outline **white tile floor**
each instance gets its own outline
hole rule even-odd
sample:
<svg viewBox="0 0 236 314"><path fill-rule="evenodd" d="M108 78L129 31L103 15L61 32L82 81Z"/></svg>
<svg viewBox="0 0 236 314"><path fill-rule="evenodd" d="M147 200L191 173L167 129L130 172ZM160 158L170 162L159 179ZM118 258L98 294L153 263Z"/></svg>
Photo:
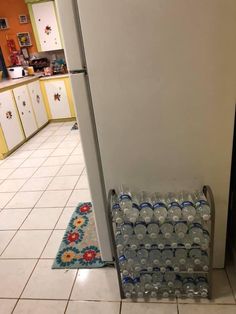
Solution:
<svg viewBox="0 0 236 314"><path fill-rule="evenodd" d="M236 313L236 302L225 272L221 270L214 271L214 297L212 301L202 301L198 303L188 300L167 300L133 303L128 300L121 302L118 287L115 270L111 268L84 270L52 270L51 266L70 218L78 202L90 200L88 184L80 138L79 131L71 131L72 122L50 124L20 148L12 155L0 163L0 314L16 313L21 314L30 313L59 314L64 313L75 314L144 314L188 314L218 313L231 314Z"/></svg>

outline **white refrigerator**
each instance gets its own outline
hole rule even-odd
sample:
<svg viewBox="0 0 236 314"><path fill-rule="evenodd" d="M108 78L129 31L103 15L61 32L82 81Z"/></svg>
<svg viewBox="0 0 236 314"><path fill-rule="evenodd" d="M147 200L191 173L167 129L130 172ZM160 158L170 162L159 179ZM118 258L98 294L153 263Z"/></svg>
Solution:
<svg viewBox="0 0 236 314"><path fill-rule="evenodd" d="M203 1L189 0L56 0L56 7L75 101L95 215L98 237L103 259L111 261L112 257L106 214L107 194L110 188L115 188L122 183L151 191L159 190L164 191L199 188L206 184L210 185L214 193L216 205L216 216L214 258L214 267L223 267L225 247L233 133L236 90L236 2L232 0L207 0Z"/></svg>

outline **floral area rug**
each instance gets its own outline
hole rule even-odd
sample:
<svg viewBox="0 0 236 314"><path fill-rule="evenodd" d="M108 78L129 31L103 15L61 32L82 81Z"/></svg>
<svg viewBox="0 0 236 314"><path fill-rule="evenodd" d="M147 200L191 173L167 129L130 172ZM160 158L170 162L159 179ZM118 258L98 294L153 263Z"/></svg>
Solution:
<svg viewBox="0 0 236 314"><path fill-rule="evenodd" d="M88 202L89 203L80 203L73 214L71 218L68 226L63 238L58 252L53 264L52 268L56 269L61 268L99 268L108 265L101 260L101 256L100 251L98 247L94 217L92 210L92 204Z"/></svg>

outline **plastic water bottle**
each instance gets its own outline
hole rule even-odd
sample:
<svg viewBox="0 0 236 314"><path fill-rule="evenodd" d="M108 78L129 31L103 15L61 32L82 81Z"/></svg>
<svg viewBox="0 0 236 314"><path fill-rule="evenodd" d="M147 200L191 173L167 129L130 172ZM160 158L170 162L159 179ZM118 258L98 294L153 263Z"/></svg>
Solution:
<svg viewBox="0 0 236 314"><path fill-rule="evenodd" d="M119 198L118 196L120 206L122 211L125 213L127 210L132 209L132 197L130 192L129 189L122 186L120 188Z"/></svg>
<svg viewBox="0 0 236 314"><path fill-rule="evenodd" d="M170 294L170 289L165 281L163 281L162 284L161 290L162 294L163 299L164 298L168 298Z"/></svg>
<svg viewBox="0 0 236 314"><path fill-rule="evenodd" d="M187 258L185 266L187 272L192 273L194 270L194 266L193 262L191 258Z"/></svg>
<svg viewBox="0 0 236 314"><path fill-rule="evenodd" d="M159 193L154 193L151 198L152 200L153 212L155 220L161 222L159 223L163 223L166 220L168 212L165 204L165 199L163 195Z"/></svg>
<svg viewBox="0 0 236 314"><path fill-rule="evenodd" d="M172 261L172 265L174 272L179 272L180 270L180 265L177 259L176 258L175 256Z"/></svg>
<svg viewBox="0 0 236 314"><path fill-rule="evenodd" d="M152 278L151 274L144 274L140 277L140 281L143 286L144 286L145 290L151 290L152 288Z"/></svg>
<svg viewBox="0 0 236 314"><path fill-rule="evenodd" d="M187 224L183 222L177 222L174 227L176 235L181 239L183 239L186 234L188 230Z"/></svg>
<svg viewBox="0 0 236 314"><path fill-rule="evenodd" d="M121 273L125 276L127 276L129 273L129 267L126 257L123 255L122 254L119 258L119 264Z"/></svg>
<svg viewBox="0 0 236 314"><path fill-rule="evenodd" d="M154 266L155 266L150 258L150 255L147 261L145 266L148 272L153 272L153 270Z"/></svg>
<svg viewBox="0 0 236 314"><path fill-rule="evenodd" d="M195 284L193 278L190 277L186 277L183 281L183 289L185 293L186 293L188 297L192 298L194 296L195 288Z"/></svg>
<svg viewBox="0 0 236 314"><path fill-rule="evenodd" d="M171 239L167 239L167 246L169 245L172 249L176 249L178 246L178 241L179 243L178 239L174 233L170 238Z"/></svg>
<svg viewBox="0 0 236 314"><path fill-rule="evenodd" d="M135 250L137 249L139 245L139 241L137 239L135 235L132 235L128 240L127 244L129 245L131 250Z"/></svg>
<svg viewBox="0 0 236 314"><path fill-rule="evenodd" d="M137 256L141 264L144 265L147 263L148 257L149 255L147 250L143 248L137 251Z"/></svg>
<svg viewBox="0 0 236 314"><path fill-rule="evenodd" d="M209 258L207 252L202 252L201 260L201 264L203 271L207 271L205 272L209 271Z"/></svg>
<svg viewBox="0 0 236 314"><path fill-rule="evenodd" d="M119 224L123 223L124 219L123 218L123 213L121 209L117 195L113 195L112 198L112 213L113 221L114 221L118 224Z"/></svg>
<svg viewBox="0 0 236 314"><path fill-rule="evenodd" d="M207 230L203 230L203 236L201 240L202 240L201 243L201 247L203 250L207 250L209 248L210 238L209 232Z"/></svg>
<svg viewBox="0 0 236 314"><path fill-rule="evenodd" d="M175 256L180 265L182 265L186 264L187 257L187 253L186 249L178 248L180 249L176 249L175 254Z"/></svg>
<svg viewBox="0 0 236 314"><path fill-rule="evenodd" d="M177 196L173 193L168 193L167 196L166 200L168 211L168 218L169 218L173 221L179 221L181 217L181 208L179 204Z"/></svg>
<svg viewBox="0 0 236 314"><path fill-rule="evenodd" d="M150 223L149 225L148 223L147 230L147 231L151 239L156 239L158 236L160 230L159 226L155 223Z"/></svg>
<svg viewBox="0 0 236 314"><path fill-rule="evenodd" d="M167 223L163 223L160 228L161 232L166 239L168 239L172 236L173 230L173 225L170 223L165 222Z"/></svg>
<svg viewBox="0 0 236 314"><path fill-rule="evenodd" d="M159 235L158 240L158 249L163 250L165 247L167 243L167 239L163 236L165 235L160 234L162 235Z"/></svg>
<svg viewBox="0 0 236 314"><path fill-rule="evenodd" d="M201 224L197 223L193 223L189 228L189 235L192 239L194 243L200 244L201 242L201 240L203 236L203 230Z"/></svg>
<svg viewBox="0 0 236 314"><path fill-rule="evenodd" d="M196 210L194 206L194 202L192 197L190 193L184 191L180 193L180 201L182 209L182 214L183 218L190 222L192 222L194 219L196 215Z"/></svg>
<svg viewBox="0 0 236 314"><path fill-rule="evenodd" d="M136 295L138 298L142 298L144 295L144 288L142 284L141 286L140 279L139 277L135 277L133 280L134 287L134 291Z"/></svg>
<svg viewBox="0 0 236 314"><path fill-rule="evenodd" d="M176 277L175 273L170 271L167 271L164 276L164 278L168 286L171 288L175 285L174 284Z"/></svg>
<svg viewBox="0 0 236 314"><path fill-rule="evenodd" d="M120 228L121 232L121 233L123 236L124 240L128 240L133 233L133 228L131 224L127 223L123 224L122 224Z"/></svg>
<svg viewBox="0 0 236 314"><path fill-rule="evenodd" d="M207 297L208 295L208 290L209 288L208 283L205 277L198 277L198 279L197 277L195 281L196 283L196 288L197 288L196 290L200 292L201 297Z"/></svg>
<svg viewBox="0 0 236 314"><path fill-rule="evenodd" d="M174 286L174 293L176 297L177 297L181 296L181 292L183 284L183 282L180 276L178 275L177 274L175 279Z"/></svg>
<svg viewBox="0 0 236 314"><path fill-rule="evenodd" d="M170 266L172 265L173 255L173 251L170 249L165 249L167 250L163 250L162 253L162 259L164 263L166 266Z"/></svg>
<svg viewBox="0 0 236 314"><path fill-rule="evenodd" d="M140 223L136 223L135 227L134 228L134 232L136 235L138 239L138 240L142 240L146 235L147 230L145 224L141 222Z"/></svg>
<svg viewBox="0 0 236 314"><path fill-rule="evenodd" d="M208 221L211 217L211 210L208 202L203 192L201 191L196 191L193 195L194 200L197 212L202 219L206 221Z"/></svg>
<svg viewBox="0 0 236 314"><path fill-rule="evenodd" d="M117 232L115 236L115 238L117 249L118 251L122 251L124 248L125 243L126 245L126 241L124 241L123 237L121 233L122 232Z"/></svg>
<svg viewBox="0 0 236 314"><path fill-rule="evenodd" d="M127 260L129 264L133 264L134 262L135 257L136 259L136 252L128 248L124 250L124 255Z"/></svg>
<svg viewBox="0 0 236 314"><path fill-rule="evenodd" d="M153 250L151 250L149 254L149 257L151 261L152 261L155 266L156 267L160 265L162 260L162 255L160 251L161 250L155 249Z"/></svg>
<svg viewBox="0 0 236 314"><path fill-rule="evenodd" d="M153 211L151 203L151 199L148 193L143 191L140 194L139 200L140 216L141 217L144 219L145 223L150 223L152 219L153 215Z"/></svg>
<svg viewBox="0 0 236 314"><path fill-rule="evenodd" d="M134 290L134 287L132 278L128 277L124 277L122 281L124 293L126 298L131 298L133 290Z"/></svg>
<svg viewBox="0 0 236 314"><path fill-rule="evenodd" d="M146 236L141 240L141 244L146 248L144 249L150 249L152 245L153 242L152 241L148 236Z"/></svg>
<svg viewBox="0 0 236 314"><path fill-rule="evenodd" d="M191 249L192 245L193 245L193 241L192 237L190 237L187 233L183 239L182 238L182 243L185 247L187 249Z"/></svg>
<svg viewBox="0 0 236 314"><path fill-rule="evenodd" d="M197 248L194 248L190 250L189 253L189 257L192 258L193 261L195 265L200 265L201 263L201 258L202 254L201 250Z"/></svg>
<svg viewBox="0 0 236 314"><path fill-rule="evenodd" d="M161 286L161 284L163 280L164 276L163 274L159 272L155 272L152 276L152 282L155 289L159 289Z"/></svg>

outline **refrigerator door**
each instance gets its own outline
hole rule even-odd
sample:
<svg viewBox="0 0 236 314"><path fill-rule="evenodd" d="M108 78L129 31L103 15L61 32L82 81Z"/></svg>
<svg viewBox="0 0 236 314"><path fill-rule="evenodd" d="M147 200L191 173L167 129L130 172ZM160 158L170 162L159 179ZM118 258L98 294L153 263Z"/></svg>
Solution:
<svg viewBox="0 0 236 314"><path fill-rule="evenodd" d="M62 38L64 50L66 58L67 66L68 70L71 71L80 69L84 68L83 59L81 53L81 43L79 39L78 32L79 27L78 26L79 19L78 18L78 11L76 1L72 0L55 0L56 11L58 16L60 32Z"/></svg>
<svg viewBox="0 0 236 314"><path fill-rule="evenodd" d="M96 132L96 125L95 125L93 109L91 105L89 86L86 75L82 74L71 74L70 77L74 101L76 109L84 154L88 177L94 212L97 231L98 241L99 241L102 259L106 261L112 261L112 257L109 232L107 227L106 204L106 196L100 158L99 149Z"/></svg>
<svg viewBox="0 0 236 314"><path fill-rule="evenodd" d="M151 0L147 1L139 0L78 0L78 5L94 109L106 189L118 186L121 183L149 190L167 190L192 189L207 184L211 186L215 195L216 207L215 260L214 267L224 266L224 256L229 186L236 91L236 37L232 30L236 28L236 1L227 1L222 11L222 0L191 1L187 0Z"/></svg>

